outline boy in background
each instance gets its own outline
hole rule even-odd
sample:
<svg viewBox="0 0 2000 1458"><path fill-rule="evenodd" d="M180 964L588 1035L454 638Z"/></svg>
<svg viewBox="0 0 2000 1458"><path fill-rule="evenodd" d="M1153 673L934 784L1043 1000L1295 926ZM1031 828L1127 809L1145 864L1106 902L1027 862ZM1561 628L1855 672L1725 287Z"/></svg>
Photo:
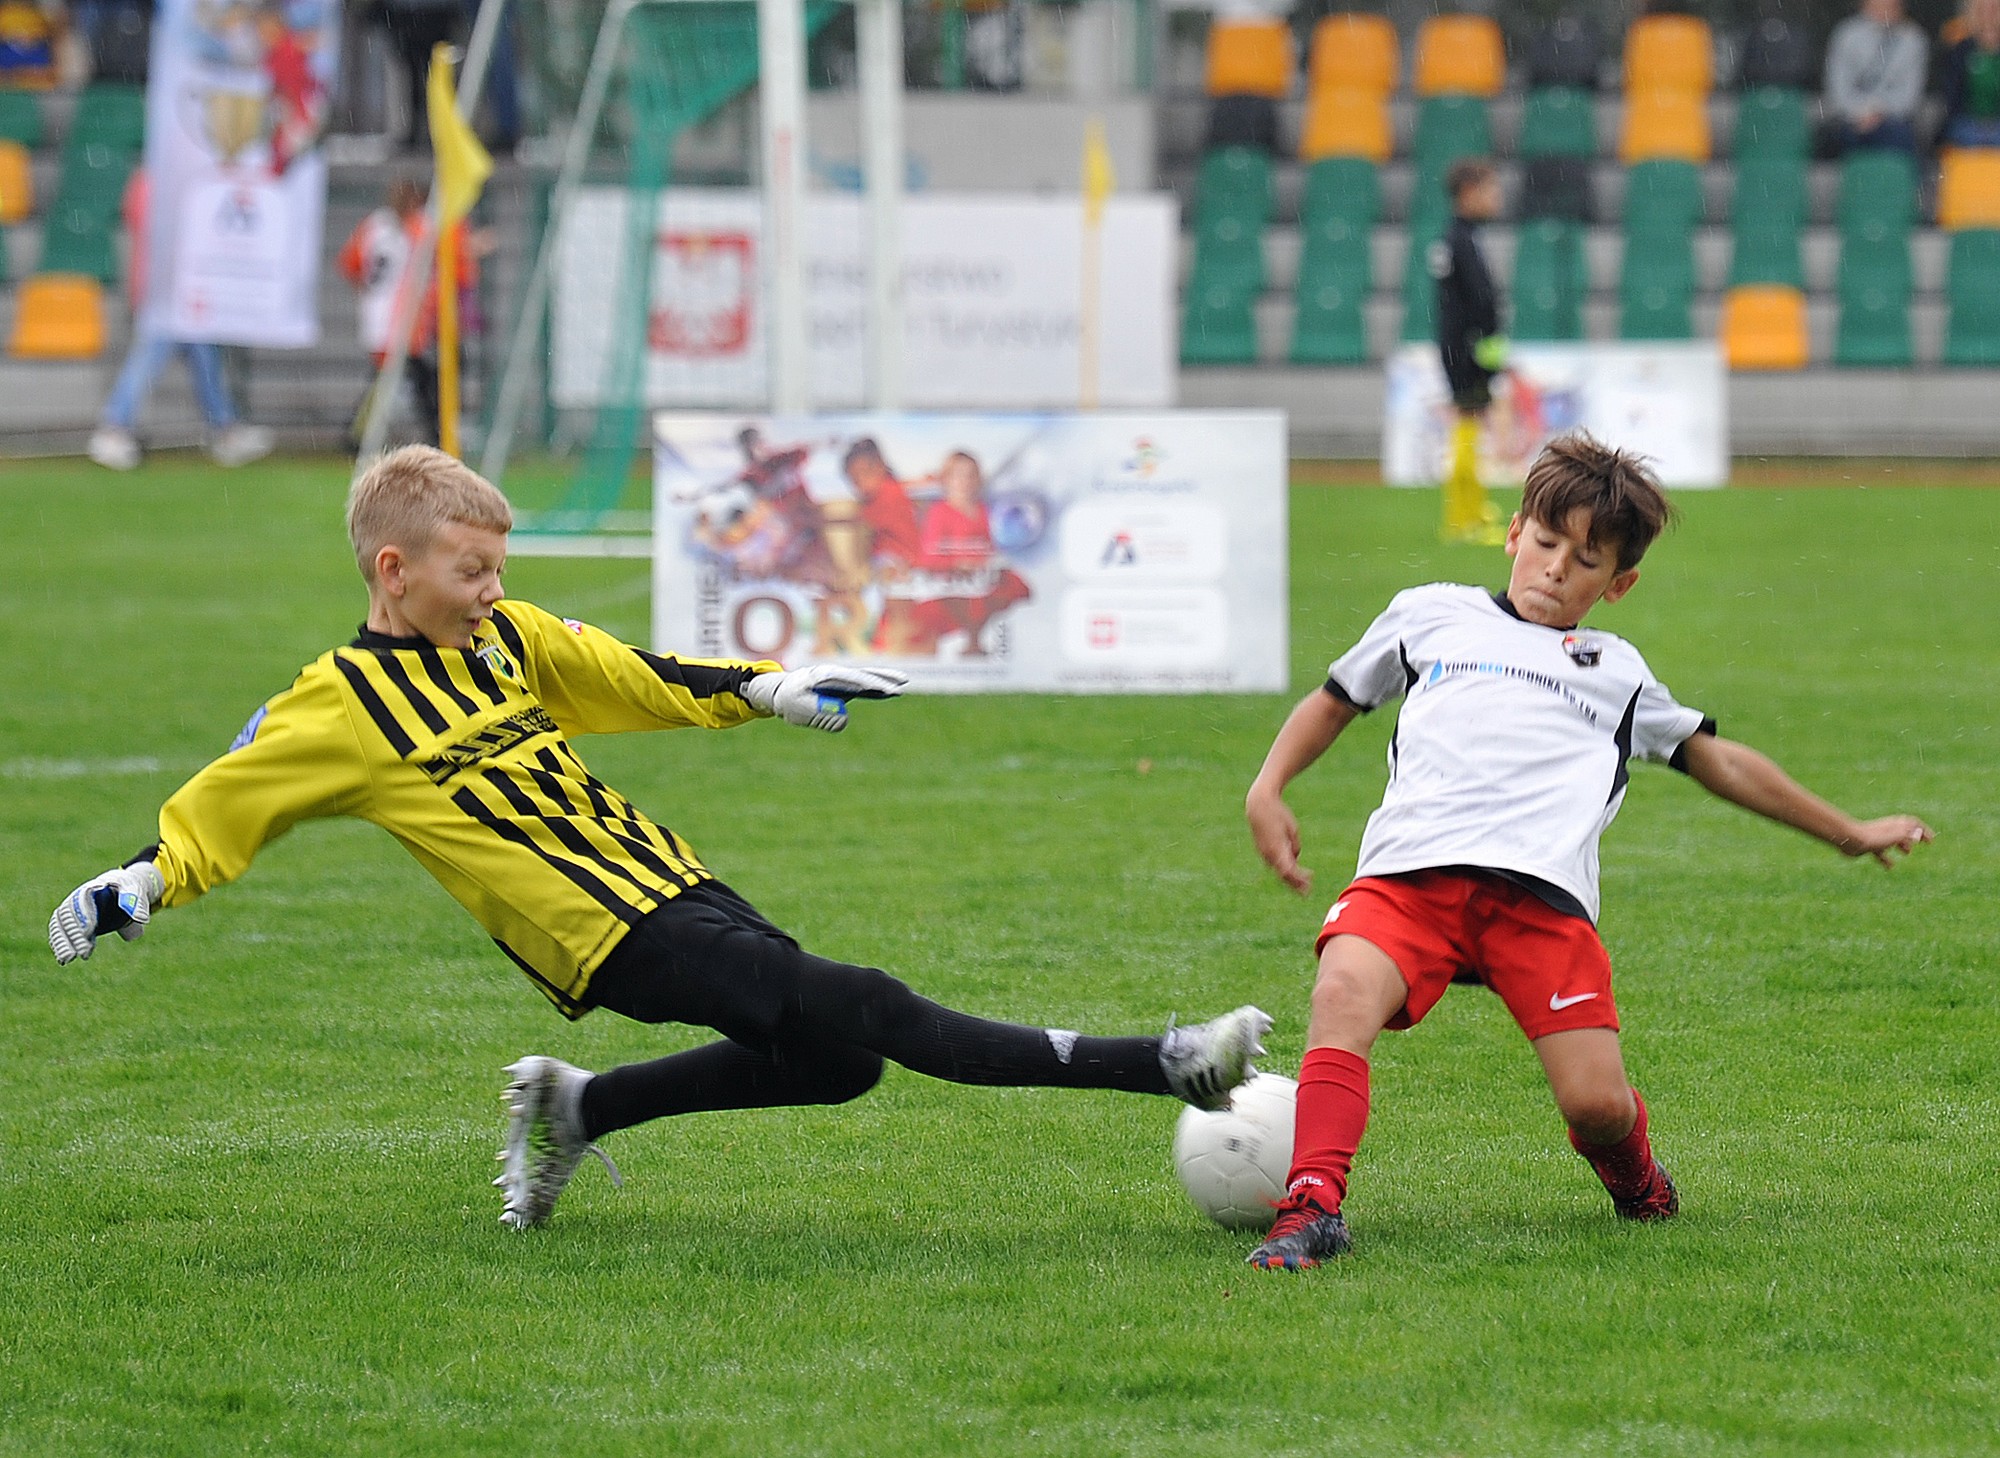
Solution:
<svg viewBox="0 0 2000 1458"><path fill-rule="evenodd" d="M1443 485L1442 536L1445 541L1499 545L1505 534L1478 474L1478 436L1491 400L1491 378L1505 366L1508 343L1499 330L1500 297L1479 242L1478 226L1499 217L1503 203L1497 171L1488 159L1460 159L1448 169L1445 183L1453 205L1453 218L1445 235L1431 245L1427 261L1436 285L1436 328L1441 360L1456 413L1449 470Z"/></svg>

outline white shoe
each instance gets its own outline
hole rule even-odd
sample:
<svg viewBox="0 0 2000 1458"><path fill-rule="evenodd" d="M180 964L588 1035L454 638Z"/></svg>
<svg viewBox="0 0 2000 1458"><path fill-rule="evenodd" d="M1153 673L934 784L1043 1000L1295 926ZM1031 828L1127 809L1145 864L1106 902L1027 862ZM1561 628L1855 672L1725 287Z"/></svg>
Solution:
<svg viewBox="0 0 2000 1458"><path fill-rule="evenodd" d="M135 469L141 462L142 452L136 439L130 431L107 425L97 427L90 438L87 450L89 458L97 464L111 470L128 471Z"/></svg>
<svg viewBox="0 0 2000 1458"><path fill-rule="evenodd" d="M238 423L227 428L213 439L209 448L210 457L219 465L230 468L243 466L269 455L275 447L275 437L268 428Z"/></svg>
<svg viewBox="0 0 2000 1458"><path fill-rule="evenodd" d="M1228 1108L1230 1092L1254 1072L1250 1060L1265 1053L1261 1040L1272 1025L1272 1018L1254 1006L1244 1006L1210 1021L1186 1027L1175 1027L1170 1020L1158 1054L1172 1094L1199 1109L1213 1111Z"/></svg>
<svg viewBox="0 0 2000 1458"><path fill-rule="evenodd" d="M521 1230L547 1222L556 1200L587 1153L595 1155L606 1165L615 1186L623 1182L610 1158L584 1135L580 1104L583 1088L594 1075L552 1057L529 1055L506 1068L511 1079L501 1098L510 1112L505 1145L498 1156L505 1169L492 1183L505 1193L501 1222Z"/></svg>

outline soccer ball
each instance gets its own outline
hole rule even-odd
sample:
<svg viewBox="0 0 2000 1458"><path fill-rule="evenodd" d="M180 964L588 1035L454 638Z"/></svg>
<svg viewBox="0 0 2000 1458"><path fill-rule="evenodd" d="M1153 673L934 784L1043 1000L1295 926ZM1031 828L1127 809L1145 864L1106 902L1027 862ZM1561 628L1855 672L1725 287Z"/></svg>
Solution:
<svg viewBox="0 0 2000 1458"><path fill-rule="evenodd" d="M1190 1107L1180 1115L1172 1147L1177 1176L1195 1206L1222 1226L1234 1230L1265 1230L1274 1220L1273 1202L1283 1193L1291 1162L1297 1085L1292 1079L1260 1072L1233 1091L1229 1108L1213 1113Z"/></svg>

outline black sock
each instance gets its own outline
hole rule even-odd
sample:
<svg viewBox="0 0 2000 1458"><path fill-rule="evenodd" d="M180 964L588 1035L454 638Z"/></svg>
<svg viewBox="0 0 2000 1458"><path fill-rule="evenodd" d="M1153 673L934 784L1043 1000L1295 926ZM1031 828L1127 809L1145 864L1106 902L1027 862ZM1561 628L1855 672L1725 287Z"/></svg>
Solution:
<svg viewBox="0 0 2000 1458"><path fill-rule="evenodd" d="M841 1103L862 1095L878 1081L883 1061L871 1052L851 1047L806 1050L783 1046L764 1050L725 1040L660 1059L617 1067L593 1078L583 1089L582 1116L588 1139L657 1118L701 1111Z"/></svg>

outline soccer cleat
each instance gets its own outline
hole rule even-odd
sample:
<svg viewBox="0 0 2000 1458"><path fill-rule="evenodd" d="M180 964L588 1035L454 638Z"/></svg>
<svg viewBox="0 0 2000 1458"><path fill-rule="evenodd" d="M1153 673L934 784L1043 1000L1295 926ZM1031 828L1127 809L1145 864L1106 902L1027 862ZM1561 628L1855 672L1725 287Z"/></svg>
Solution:
<svg viewBox="0 0 2000 1458"><path fill-rule="evenodd" d="M1613 1197L1614 1208L1619 1218L1636 1221L1653 1221L1671 1218L1677 1215L1679 1208L1678 1192L1672 1178L1663 1166L1655 1159L1640 1193L1629 1200Z"/></svg>
<svg viewBox="0 0 2000 1458"><path fill-rule="evenodd" d="M593 1074L551 1057L530 1054L506 1068L512 1079L501 1096L509 1114L506 1144L498 1156L504 1171L492 1182L504 1192L501 1222L520 1230L546 1223L556 1200L587 1153L603 1161L616 1187L623 1182L612 1160L584 1135L580 1095Z"/></svg>
<svg viewBox="0 0 2000 1458"><path fill-rule="evenodd" d="M100 425L91 435L87 449L89 458L95 463L108 469L120 471L131 471L140 464L142 456L139 444L130 431L108 425Z"/></svg>
<svg viewBox="0 0 2000 1458"><path fill-rule="evenodd" d="M237 424L228 427L217 434L210 444L209 452L212 460L224 467L233 468L249 464L271 453L275 446L275 437L268 428L244 424Z"/></svg>
<svg viewBox="0 0 2000 1458"><path fill-rule="evenodd" d="M1230 1092L1254 1072L1250 1060L1266 1052L1260 1040L1273 1024L1271 1018L1255 1006L1244 1006L1210 1021L1186 1027L1175 1027L1171 1020L1161 1040L1159 1057L1171 1094L1200 1109L1215 1111L1228 1107Z"/></svg>
<svg viewBox="0 0 2000 1458"><path fill-rule="evenodd" d="M1293 1271L1318 1266L1322 1261L1350 1253L1353 1240L1344 1219L1338 1212L1327 1212L1306 1200L1282 1206L1267 1238L1247 1257L1247 1264L1260 1269Z"/></svg>

